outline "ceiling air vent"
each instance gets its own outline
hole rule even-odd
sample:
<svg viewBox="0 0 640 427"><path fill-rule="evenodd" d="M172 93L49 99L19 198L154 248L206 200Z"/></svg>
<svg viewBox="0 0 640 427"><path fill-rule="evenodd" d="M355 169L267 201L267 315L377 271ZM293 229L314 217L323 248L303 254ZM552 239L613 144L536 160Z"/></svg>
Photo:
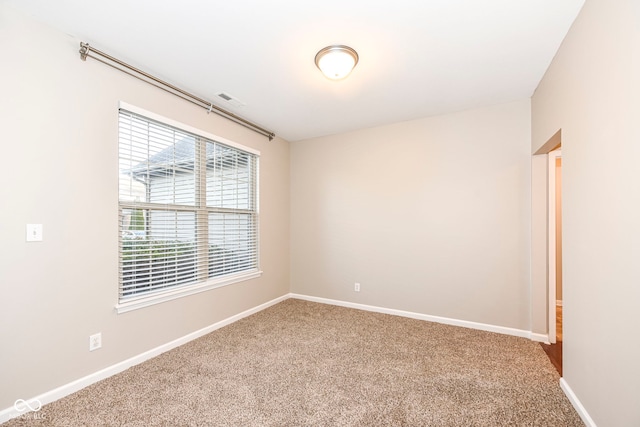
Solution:
<svg viewBox="0 0 640 427"><path fill-rule="evenodd" d="M245 105L246 104L229 94L224 92L221 92L216 95L227 103L235 107L241 107Z"/></svg>

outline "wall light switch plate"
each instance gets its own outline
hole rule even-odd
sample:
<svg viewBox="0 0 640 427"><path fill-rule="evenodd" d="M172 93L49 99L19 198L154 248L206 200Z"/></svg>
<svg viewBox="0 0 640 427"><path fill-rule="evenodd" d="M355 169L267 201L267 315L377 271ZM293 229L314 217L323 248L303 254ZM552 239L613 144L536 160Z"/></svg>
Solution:
<svg viewBox="0 0 640 427"><path fill-rule="evenodd" d="M28 242L43 241L43 228L42 224L26 224L26 241Z"/></svg>

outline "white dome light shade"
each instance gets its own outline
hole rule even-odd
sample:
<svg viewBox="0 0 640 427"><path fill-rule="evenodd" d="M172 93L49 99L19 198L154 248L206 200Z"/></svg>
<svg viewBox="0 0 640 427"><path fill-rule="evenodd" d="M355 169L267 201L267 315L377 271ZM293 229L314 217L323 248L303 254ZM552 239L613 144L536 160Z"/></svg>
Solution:
<svg viewBox="0 0 640 427"><path fill-rule="evenodd" d="M317 53L315 58L315 62L317 66L327 78L334 80L339 80L345 78L352 70L358 62L358 55L356 51L348 46L340 45L332 45L324 48Z"/></svg>

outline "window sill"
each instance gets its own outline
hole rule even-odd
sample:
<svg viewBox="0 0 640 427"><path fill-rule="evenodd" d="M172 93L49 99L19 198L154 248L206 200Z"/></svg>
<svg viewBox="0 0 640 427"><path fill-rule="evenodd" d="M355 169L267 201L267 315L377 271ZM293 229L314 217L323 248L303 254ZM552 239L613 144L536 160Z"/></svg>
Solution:
<svg viewBox="0 0 640 427"><path fill-rule="evenodd" d="M262 276L262 271L256 270L249 272L245 272L235 275L227 276L223 278L210 280L202 283L170 290L148 296L135 298L115 305L116 312L120 314L157 304L195 294L217 288L252 279Z"/></svg>

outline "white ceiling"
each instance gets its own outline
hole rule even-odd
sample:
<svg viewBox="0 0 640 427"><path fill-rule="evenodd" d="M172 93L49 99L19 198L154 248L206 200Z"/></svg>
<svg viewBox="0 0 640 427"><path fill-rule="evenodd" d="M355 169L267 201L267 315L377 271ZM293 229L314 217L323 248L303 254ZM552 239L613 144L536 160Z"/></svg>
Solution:
<svg viewBox="0 0 640 427"><path fill-rule="evenodd" d="M298 140L526 98L532 95L585 0L325 0L321 2L282 0L174 0L2 0L101 50L153 74L254 122L290 141ZM346 44L357 50L361 60L350 76L343 81L331 81L321 75L314 63L315 52L330 44ZM247 104L238 108L226 104L215 95L224 91Z"/></svg>

